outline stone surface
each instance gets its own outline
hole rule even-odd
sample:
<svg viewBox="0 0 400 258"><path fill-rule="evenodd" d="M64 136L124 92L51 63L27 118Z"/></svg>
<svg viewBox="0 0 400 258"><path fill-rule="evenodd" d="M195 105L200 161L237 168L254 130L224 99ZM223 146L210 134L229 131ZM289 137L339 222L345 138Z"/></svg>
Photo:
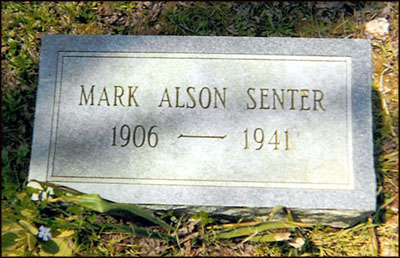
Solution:
<svg viewBox="0 0 400 258"><path fill-rule="evenodd" d="M50 35L44 36L42 44L30 175L30 179L53 182L85 192L98 193L104 198L114 201L150 205L154 210L162 207L189 208L193 210L206 209L212 214L239 215L257 215L275 206L285 206L297 212L301 220L344 226L371 213L375 208L375 178L372 152L371 79L371 50L369 40L282 38L144 36L82 36Z"/></svg>
<svg viewBox="0 0 400 258"><path fill-rule="evenodd" d="M365 33L368 38L385 38L385 36L387 36L389 32L389 22L384 18L377 18L365 24Z"/></svg>

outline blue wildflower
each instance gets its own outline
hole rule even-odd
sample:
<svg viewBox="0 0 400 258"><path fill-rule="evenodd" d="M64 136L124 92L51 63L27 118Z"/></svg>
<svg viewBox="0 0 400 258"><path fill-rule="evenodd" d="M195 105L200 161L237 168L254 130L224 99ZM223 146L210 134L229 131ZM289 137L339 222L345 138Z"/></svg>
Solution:
<svg viewBox="0 0 400 258"><path fill-rule="evenodd" d="M44 239L42 240L46 241L52 237L50 230L50 228L47 228L42 225L43 226L40 226L39 230L38 237Z"/></svg>

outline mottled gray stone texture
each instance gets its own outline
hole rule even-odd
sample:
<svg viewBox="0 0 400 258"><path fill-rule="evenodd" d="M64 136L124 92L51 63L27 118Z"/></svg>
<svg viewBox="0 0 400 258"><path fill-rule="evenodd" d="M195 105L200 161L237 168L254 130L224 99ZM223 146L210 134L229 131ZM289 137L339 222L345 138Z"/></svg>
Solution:
<svg viewBox="0 0 400 258"><path fill-rule="evenodd" d="M354 224L376 210L376 184L373 159L371 95L371 49L369 40L351 39L157 36L44 35L42 43L32 152L29 177L41 181L48 181L89 193L96 193L111 201L139 204L155 210L175 209L180 212L197 212L201 210L228 218L263 216L275 206L286 206L301 221L343 227Z"/></svg>

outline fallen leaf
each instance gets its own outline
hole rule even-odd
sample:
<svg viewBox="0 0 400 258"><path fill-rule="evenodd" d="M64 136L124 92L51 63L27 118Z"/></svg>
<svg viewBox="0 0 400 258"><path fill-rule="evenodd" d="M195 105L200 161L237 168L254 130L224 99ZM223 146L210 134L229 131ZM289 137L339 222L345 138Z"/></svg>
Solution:
<svg viewBox="0 0 400 258"><path fill-rule="evenodd" d="M366 36L369 38L381 38L388 34L389 30L389 22L384 18L378 18L366 23L365 28Z"/></svg>
<svg viewBox="0 0 400 258"><path fill-rule="evenodd" d="M301 237L298 237L294 238L290 243L289 241L289 245L295 248L300 249L301 249L305 242L303 238Z"/></svg>

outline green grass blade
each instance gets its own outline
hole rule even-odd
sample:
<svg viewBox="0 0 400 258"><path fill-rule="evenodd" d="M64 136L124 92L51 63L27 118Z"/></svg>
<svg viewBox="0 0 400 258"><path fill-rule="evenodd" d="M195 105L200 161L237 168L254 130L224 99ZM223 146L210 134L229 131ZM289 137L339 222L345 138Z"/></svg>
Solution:
<svg viewBox="0 0 400 258"><path fill-rule="evenodd" d="M277 206L275 207L274 207L268 216L270 217L268 217L269 219L268 218L269 221L273 220L274 216L279 212L284 209L284 206Z"/></svg>
<svg viewBox="0 0 400 258"><path fill-rule="evenodd" d="M290 233L288 232L282 232L280 233L275 233L258 236L255 236L250 239L249 240L249 241L254 242L272 242L289 240L290 238Z"/></svg>
<svg viewBox="0 0 400 258"><path fill-rule="evenodd" d="M113 203L106 201L100 198L99 194L82 194L84 195L69 196L65 196L61 197L62 200L74 202L83 207L103 213L107 212L120 210L121 211L126 211L134 215L142 217L156 224L165 228L170 229L170 226L162 220L157 217L151 212L145 209L133 204L129 204Z"/></svg>
<svg viewBox="0 0 400 258"><path fill-rule="evenodd" d="M21 225L29 232L34 235L37 235L39 232L37 228L31 223L25 220L20 220L19 223Z"/></svg>
<svg viewBox="0 0 400 258"><path fill-rule="evenodd" d="M83 194L83 193L71 188L55 184L48 182L39 181L34 179L33 179L29 181L32 182L34 182L39 184L43 190L44 189L45 189L44 185L45 186L52 188L55 190L57 189L70 194L75 195Z"/></svg>
<svg viewBox="0 0 400 258"><path fill-rule="evenodd" d="M97 194L81 194L83 195L69 196L63 196L60 198L61 200L73 202L79 205L88 209L103 213L109 211L110 207L106 201L100 198L101 197Z"/></svg>
<svg viewBox="0 0 400 258"><path fill-rule="evenodd" d="M240 227L228 230L222 231L221 232L217 234L217 238L222 239L232 238L237 237L248 235L260 232L267 230L280 229L291 229L297 227L309 227L309 225L307 224L296 222L287 222L273 221L269 221L267 222L261 223L254 226L252 226Z"/></svg>
<svg viewBox="0 0 400 258"><path fill-rule="evenodd" d="M109 203L108 203L110 208L109 211L114 211L119 210L126 211L133 214L144 218L154 223L167 229L170 229L170 226L165 222L159 218L157 217L151 212L145 209L133 204L110 203Z"/></svg>

